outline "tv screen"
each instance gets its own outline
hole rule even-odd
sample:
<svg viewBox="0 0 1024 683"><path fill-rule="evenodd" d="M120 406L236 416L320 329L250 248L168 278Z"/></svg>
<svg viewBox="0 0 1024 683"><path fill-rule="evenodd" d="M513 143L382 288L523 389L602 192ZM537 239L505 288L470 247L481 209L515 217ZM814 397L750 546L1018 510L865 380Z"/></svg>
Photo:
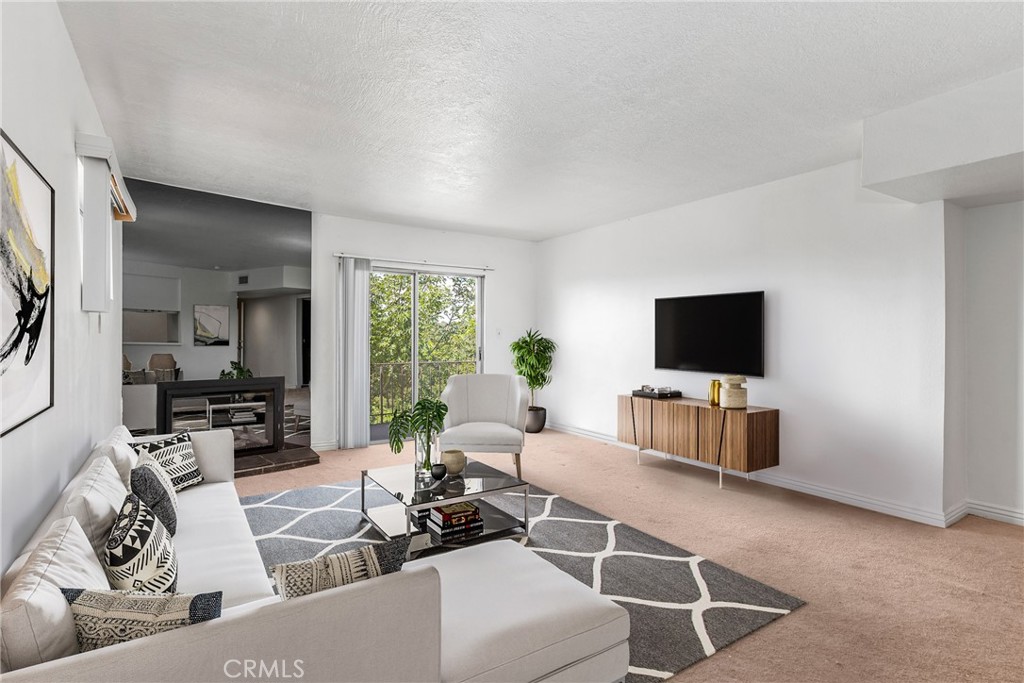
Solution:
<svg viewBox="0 0 1024 683"><path fill-rule="evenodd" d="M659 369L666 369L764 377L764 291L655 299L655 366Z"/></svg>

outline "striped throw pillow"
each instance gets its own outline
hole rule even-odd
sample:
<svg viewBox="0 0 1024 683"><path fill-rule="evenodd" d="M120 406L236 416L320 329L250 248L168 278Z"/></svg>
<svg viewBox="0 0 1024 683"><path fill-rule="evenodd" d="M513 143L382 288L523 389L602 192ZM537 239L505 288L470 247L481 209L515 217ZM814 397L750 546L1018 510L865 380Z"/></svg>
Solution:
<svg viewBox="0 0 1024 683"><path fill-rule="evenodd" d="M139 443L132 445L139 455L150 454L163 468L167 472L176 492L203 482L203 477L195 457L190 436L187 432L182 432L166 439Z"/></svg>

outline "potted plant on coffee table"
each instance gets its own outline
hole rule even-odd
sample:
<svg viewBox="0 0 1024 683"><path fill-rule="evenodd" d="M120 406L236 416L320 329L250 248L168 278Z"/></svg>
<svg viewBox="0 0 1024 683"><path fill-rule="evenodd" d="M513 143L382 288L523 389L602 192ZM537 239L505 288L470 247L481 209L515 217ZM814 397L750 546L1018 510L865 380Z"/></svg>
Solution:
<svg viewBox="0 0 1024 683"><path fill-rule="evenodd" d="M445 417L449 407L439 399L422 398L417 401L411 410L401 410L394 414L389 425L389 442L391 450L396 454L402 451L405 439L414 436L416 451L416 471L425 471L428 475L433 464L431 459L434 453L434 443L436 435L443 429Z"/></svg>
<svg viewBox="0 0 1024 683"><path fill-rule="evenodd" d="M510 344L510 349L513 355L513 364L517 373L525 378L530 392L530 402L525 431L531 433L538 433L544 428L546 421L546 409L535 405L535 391L550 384L553 354L557 348L556 342L541 335L539 331L528 329L527 333Z"/></svg>

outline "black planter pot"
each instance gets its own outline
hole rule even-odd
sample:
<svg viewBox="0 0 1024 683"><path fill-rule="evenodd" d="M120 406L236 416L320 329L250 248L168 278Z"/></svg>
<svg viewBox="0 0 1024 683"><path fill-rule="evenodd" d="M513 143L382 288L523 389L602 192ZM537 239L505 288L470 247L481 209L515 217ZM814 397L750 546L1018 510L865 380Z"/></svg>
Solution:
<svg viewBox="0 0 1024 683"><path fill-rule="evenodd" d="M529 406L525 430L528 433L538 433L542 431L546 423L546 409L542 407Z"/></svg>

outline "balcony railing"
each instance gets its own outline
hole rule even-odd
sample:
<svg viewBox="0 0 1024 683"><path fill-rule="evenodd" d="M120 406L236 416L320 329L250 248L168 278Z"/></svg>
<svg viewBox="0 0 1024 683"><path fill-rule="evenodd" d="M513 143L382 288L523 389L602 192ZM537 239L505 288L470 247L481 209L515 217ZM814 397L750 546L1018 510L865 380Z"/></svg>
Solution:
<svg viewBox="0 0 1024 683"><path fill-rule="evenodd" d="M396 412L412 406L412 362L390 362L388 363L372 363L370 369L371 425L384 424L389 423ZM456 374L471 374L476 372L477 367L475 359L451 361L418 361L419 373L419 397L438 398L445 386L449 377Z"/></svg>

